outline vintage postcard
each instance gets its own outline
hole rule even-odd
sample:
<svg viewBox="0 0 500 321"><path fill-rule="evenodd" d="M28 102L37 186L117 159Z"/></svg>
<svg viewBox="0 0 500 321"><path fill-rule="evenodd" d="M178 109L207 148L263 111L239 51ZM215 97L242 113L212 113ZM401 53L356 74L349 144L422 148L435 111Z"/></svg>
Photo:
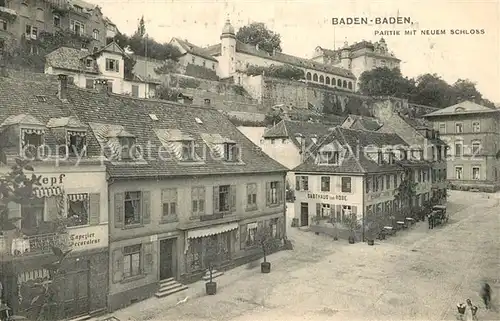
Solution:
<svg viewBox="0 0 500 321"><path fill-rule="evenodd" d="M56 321L249 320L500 320L499 302L500 118L500 6L499 0L470 1L385 1L115 0L0 0L0 320Z"/></svg>

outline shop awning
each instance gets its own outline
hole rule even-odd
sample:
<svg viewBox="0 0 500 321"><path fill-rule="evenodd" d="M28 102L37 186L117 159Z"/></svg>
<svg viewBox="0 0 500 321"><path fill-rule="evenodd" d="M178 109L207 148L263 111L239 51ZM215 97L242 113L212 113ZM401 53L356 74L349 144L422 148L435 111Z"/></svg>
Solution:
<svg viewBox="0 0 500 321"><path fill-rule="evenodd" d="M89 199L88 198L88 194L86 193L82 193L78 194L68 194L67 196L69 201L73 201L73 202L77 201L81 201Z"/></svg>
<svg viewBox="0 0 500 321"><path fill-rule="evenodd" d="M201 229L197 229L188 231L188 235L187 238L189 239L193 238L197 238L224 233L233 230L237 229L239 225L238 224L237 222L232 222L234 223L223 224L212 226L205 228Z"/></svg>
<svg viewBox="0 0 500 321"><path fill-rule="evenodd" d="M61 187L57 186L55 187L40 187L36 188L33 190L35 197L40 198L56 196L62 195L63 193L63 191Z"/></svg>

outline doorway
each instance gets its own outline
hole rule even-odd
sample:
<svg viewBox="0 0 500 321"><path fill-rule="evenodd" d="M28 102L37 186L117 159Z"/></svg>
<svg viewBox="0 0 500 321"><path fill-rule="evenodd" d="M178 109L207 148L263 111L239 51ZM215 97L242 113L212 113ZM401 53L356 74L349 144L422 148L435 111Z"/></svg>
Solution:
<svg viewBox="0 0 500 321"><path fill-rule="evenodd" d="M169 278L174 277L174 271L173 264L174 256L173 258L174 251L175 239L166 239L160 241L160 262L159 266L160 272L160 280L168 279Z"/></svg>
<svg viewBox="0 0 500 321"><path fill-rule="evenodd" d="M301 219L300 226L308 226L309 219L308 208L308 203L301 203L301 208L300 217Z"/></svg>
<svg viewBox="0 0 500 321"><path fill-rule="evenodd" d="M59 293L63 295L63 309L65 318L70 318L84 315L89 313L89 294L90 290L89 275L90 272L88 260L80 260L73 266L74 270L68 271L63 280L64 290Z"/></svg>

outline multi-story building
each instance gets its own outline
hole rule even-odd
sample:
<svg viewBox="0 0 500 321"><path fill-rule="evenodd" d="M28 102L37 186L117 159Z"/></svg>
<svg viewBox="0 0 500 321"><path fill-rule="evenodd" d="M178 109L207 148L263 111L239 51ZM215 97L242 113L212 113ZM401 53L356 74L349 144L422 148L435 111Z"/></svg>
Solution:
<svg viewBox="0 0 500 321"><path fill-rule="evenodd" d="M85 36L92 40L86 49L95 50L102 47L106 44L106 34L107 30L105 18L98 6L79 0L0 0L0 46L5 48L23 39L30 41L37 41L43 32L54 34L58 31L66 30L81 36Z"/></svg>
<svg viewBox="0 0 500 321"><path fill-rule="evenodd" d="M341 125L342 127L352 129L372 131L376 131L380 129L383 125L379 119L371 117L349 114Z"/></svg>
<svg viewBox="0 0 500 321"><path fill-rule="evenodd" d="M57 90L57 82L33 80L41 75L30 76L24 73L18 78L15 73L4 71L0 78L0 152L3 156L0 165L1 177L10 172L16 158L33 159L30 163L39 179L31 200L20 203L8 202L8 218L22 218L8 228L3 221L0 239L0 279L3 289L2 299L13 309L14 314L30 316L32 305L37 305L35 298L41 293L39 284L49 278L49 271L44 266L58 259L51 247L55 246L63 251L71 250L62 267L66 273L54 280L59 286L63 285L56 298L57 308L53 310L52 319L70 318L82 315L96 313L105 309L108 290L108 201L106 171L99 154L86 149L87 127L71 111L66 97L54 95ZM31 177L31 172L26 169L25 174Z"/></svg>
<svg viewBox="0 0 500 321"><path fill-rule="evenodd" d="M469 189L473 188L488 191L494 191L500 189L500 110L483 106L469 101L465 101L423 116L432 122L434 130L439 132L441 137L449 146L449 153L446 158L447 162L447 178L453 188Z"/></svg>
<svg viewBox="0 0 500 321"><path fill-rule="evenodd" d="M95 52L90 53L89 51L66 47L61 47L50 53L46 56L45 73L54 75L63 74L67 75L70 83L82 88L91 89L95 88L97 79L107 79L107 87L110 92L141 98L149 98L155 96L156 86L161 82L151 79L143 80L135 76L130 77L126 77L124 60L127 58L127 54L114 41L103 48Z"/></svg>
<svg viewBox="0 0 500 321"><path fill-rule="evenodd" d="M445 200L447 193L447 188L446 173L447 169L446 156L447 144L440 137L439 131L433 129L431 124L423 119L409 117L396 112L392 108L392 104L380 103L373 106L374 114L384 125L378 130L382 132L395 133L399 136L410 146L412 151L420 161L416 162L412 162L411 166L415 172L417 186L416 189L417 194L414 202L416 206L422 206L430 201L435 204Z"/></svg>
<svg viewBox="0 0 500 321"><path fill-rule="evenodd" d="M363 239L364 231L370 230L375 222L379 227L383 224L392 224L395 220L390 216L399 217L402 213L398 196L398 187L406 177L404 167L398 164L408 158L408 144L396 134L350 129L337 127L319 144L309 152L305 161L294 169L296 179L295 196L295 215L296 225L305 226L313 224L316 219L333 219L339 237L345 236L346 228L354 219L357 223L357 240Z"/></svg>
<svg viewBox="0 0 500 321"><path fill-rule="evenodd" d="M215 73L217 70L218 60L206 52L206 49L197 46L191 43L186 40L182 40L175 37L171 39L170 43L179 49L182 55L179 59L179 61L184 67L190 64L204 67L207 69L211 70Z"/></svg>
<svg viewBox="0 0 500 321"><path fill-rule="evenodd" d="M98 93L72 87L66 88L65 96L74 107L74 113L89 125L89 149L103 150L107 160L110 226L110 251L111 259L108 304L111 311L156 294L160 297L186 288L180 284L200 277L206 273L208 244L215 242L221 269L247 262L261 253L256 243L255 233L267 226L274 237L280 239L285 236L285 215L284 188L287 169L264 154L250 141L223 115L213 108L190 106L164 101L146 100L110 94L103 85Z"/></svg>
<svg viewBox="0 0 500 321"><path fill-rule="evenodd" d="M381 40L374 43L366 41L355 43L349 46L347 42L345 42L343 47L336 50L327 49L317 46L314 52L312 60L322 63L343 68L352 72L358 81L362 73L379 67L396 68L400 68L400 59L396 58L393 53L389 51L385 41L382 37Z"/></svg>

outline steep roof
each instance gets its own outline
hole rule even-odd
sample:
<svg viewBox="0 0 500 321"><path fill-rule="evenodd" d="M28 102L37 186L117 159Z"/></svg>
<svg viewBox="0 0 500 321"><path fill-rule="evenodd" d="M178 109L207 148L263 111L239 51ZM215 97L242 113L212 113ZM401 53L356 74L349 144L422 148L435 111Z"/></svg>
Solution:
<svg viewBox="0 0 500 321"><path fill-rule="evenodd" d="M347 121L349 117L352 121L352 123L348 126L350 127L343 127L345 128L358 129L362 130L375 131L379 130L383 125L377 118L372 117L349 114L347 118L346 117L346 121Z"/></svg>
<svg viewBox="0 0 500 321"><path fill-rule="evenodd" d="M194 55L199 56L212 61L217 62L219 61L210 55L205 48L202 48L191 43L186 40L184 40L174 37L173 40L177 41L181 47L189 53L193 54Z"/></svg>
<svg viewBox="0 0 500 321"><path fill-rule="evenodd" d="M385 133L359 130L355 130L339 127L335 127L330 134L322 139L316 148L312 149L303 163L292 170L295 172L321 172L344 173L372 173L402 170L401 166L397 164L390 164L380 165L371 159L363 152L364 148L371 147L382 148L386 146L409 146L398 135L390 133ZM317 164L315 156L319 150L332 145L340 146L344 148L347 154L340 158L340 165L321 165Z"/></svg>
<svg viewBox="0 0 500 321"><path fill-rule="evenodd" d="M236 51L247 54L260 57L265 59L272 60L302 68L305 68L322 72L324 72L348 78L355 79L354 74L349 70L313 61L309 59L294 56L279 52L272 54L262 50L258 50L255 46L243 43L236 39ZM205 51L212 55L219 55L221 52L221 45L219 44L208 47Z"/></svg>
<svg viewBox="0 0 500 321"><path fill-rule="evenodd" d="M424 117L445 116L450 115L469 114L480 113L484 113L499 112L499 110L480 105L470 101L464 101L459 103L433 112L428 114L424 115Z"/></svg>
<svg viewBox="0 0 500 321"><path fill-rule="evenodd" d="M83 59L91 55L88 51L84 51L73 48L67 47L61 47L46 55L46 63L50 66L55 68L68 70L75 71L79 71L89 73L98 73L97 67L90 68L86 68Z"/></svg>
<svg viewBox="0 0 500 321"><path fill-rule="evenodd" d="M297 139L296 135L300 134L304 137L306 146L311 146L316 143L312 140L316 137L316 142L326 135L330 134L330 129L336 124L328 124L317 122L301 121L283 120L274 126L266 130L263 137L268 139L277 138L289 138L297 147L301 148L301 143Z"/></svg>

